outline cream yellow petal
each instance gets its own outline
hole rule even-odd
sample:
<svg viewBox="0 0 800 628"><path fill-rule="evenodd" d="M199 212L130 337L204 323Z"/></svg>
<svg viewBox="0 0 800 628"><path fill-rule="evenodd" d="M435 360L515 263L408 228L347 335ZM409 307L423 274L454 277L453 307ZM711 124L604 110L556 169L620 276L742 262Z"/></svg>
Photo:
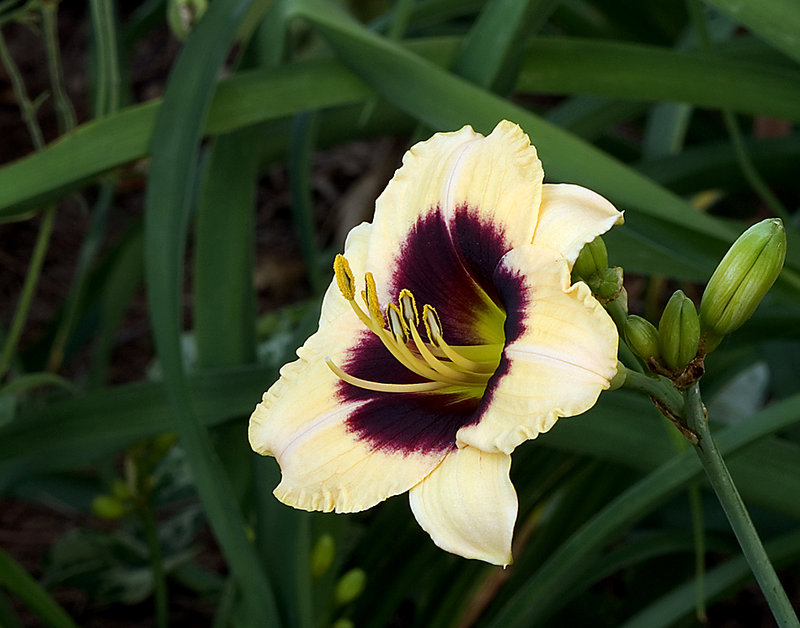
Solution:
<svg viewBox="0 0 800 628"><path fill-rule="evenodd" d="M471 447L466 447L449 454L433 472L410 491L409 497L412 510L421 527L429 534L436 545L449 552L499 565L507 565L512 562L511 549L512 536L518 508L517 496L509 477L511 458L507 454L487 453Z"/></svg>
<svg viewBox="0 0 800 628"><path fill-rule="evenodd" d="M404 492L417 483L439 464L445 452L422 454L376 450L368 442L358 439L346 424L347 419L364 401L343 401L338 394L339 381L326 365L323 358L329 356L340 364L344 362L347 347L359 336L358 322L344 316L331 322L310 338L297 352L300 359L283 367L280 378L265 394L250 418L249 437L251 446L256 452L275 456L281 468L282 479L275 491L276 498L289 505L307 510L350 512L366 509L391 496Z"/></svg>
<svg viewBox="0 0 800 628"><path fill-rule="evenodd" d="M478 216L480 221L496 225L497 232L502 233L509 248L530 242L536 225L543 175L541 164L527 136L517 125L503 120L486 138L466 126L457 132L436 134L431 139L417 144L405 154L402 165L378 199L367 261L368 270L374 273L380 290L391 283L392 261L415 224L422 218L433 212L439 212L449 239L458 247L456 213L465 211ZM430 245L447 246L443 241Z"/></svg>
<svg viewBox="0 0 800 628"><path fill-rule="evenodd" d="M355 227L348 233L345 244L344 254L347 259L354 274L357 284L363 288L365 263L370 234L372 228L370 223L361 223ZM347 315L355 318L350 305L342 296L339 290L335 277L331 282L324 296L320 316L320 328L343 315Z"/></svg>
<svg viewBox="0 0 800 628"><path fill-rule="evenodd" d="M554 249L567 259L571 268L583 246L615 225L623 223L623 215L608 201L597 193L577 185L565 184L545 184L542 189L542 199L537 224L532 243Z"/></svg>
<svg viewBox="0 0 800 628"><path fill-rule="evenodd" d="M475 446L483 451L510 453L520 443L550 429L558 418L576 415L590 409L616 372L618 337L617 330L609 316L582 282L570 286L568 262L551 250L531 245L513 250L505 256L498 271L524 277L523 294L519 300L524 329L520 336L506 345L496 379L491 381L482 401L481 418L477 424L461 428L458 433L459 444Z"/></svg>

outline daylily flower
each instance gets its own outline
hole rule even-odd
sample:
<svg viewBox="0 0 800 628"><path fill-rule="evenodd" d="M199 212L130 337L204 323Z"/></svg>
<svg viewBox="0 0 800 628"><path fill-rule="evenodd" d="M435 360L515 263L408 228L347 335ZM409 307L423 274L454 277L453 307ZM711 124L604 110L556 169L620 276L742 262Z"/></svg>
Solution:
<svg viewBox="0 0 800 628"><path fill-rule="evenodd" d="M318 331L297 351L299 359L283 367L280 378L266 393L250 419L249 438L255 452L276 456L283 475L275 494L280 501L300 509L345 512L361 511L408 490L413 514L439 547L456 554L504 565L511 562L511 543L518 501L509 477L512 451L521 443L551 429L558 418L580 414L592 406L616 372L618 336L611 320L584 283L570 284L570 270L583 245L621 221L621 213L599 195L578 186L543 184L543 171L535 150L519 127L504 120L486 138L466 126L459 131L439 134L412 147L376 204L374 221L354 227L335 263L335 276L324 298Z"/></svg>

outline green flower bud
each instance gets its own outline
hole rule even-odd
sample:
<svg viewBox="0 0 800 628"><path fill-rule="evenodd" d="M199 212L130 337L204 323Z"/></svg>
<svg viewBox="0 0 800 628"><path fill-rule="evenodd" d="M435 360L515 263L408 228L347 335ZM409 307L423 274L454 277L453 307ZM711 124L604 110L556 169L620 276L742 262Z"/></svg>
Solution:
<svg viewBox="0 0 800 628"><path fill-rule="evenodd" d="M354 600L363 592L366 582L366 575L363 569L358 568L354 568L344 574L339 580L336 585L334 596L335 602L339 605L344 605Z"/></svg>
<svg viewBox="0 0 800 628"><path fill-rule="evenodd" d="M744 232L729 249L710 279L703 295L700 308L700 320L703 331L711 335L715 347L721 337L735 330L748 320L776 279L783 266L786 250L786 236L781 219L767 219L754 225Z"/></svg>
<svg viewBox="0 0 800 628"><path fill-rule="evenodd" d="M687 366L697 355L700 336L700 324L694 304L682 291L678 290L672 295L665 308L659 323L659 341L661 358L667 367L674 370L680 370Z"/></svg>
<svg viewBox="0 0 800 628"><path fill-rule="evenodd" d="M644 318L634 315L632 315L627 318L624 329L624 335L626 342L635 355L645 360L652 358L658 358L660 354L659 345L659 333L655 326Z"/></svg>
<svg viewBox="0 0 800 628"><path fill-rule="evenodd" d="M608 257L606 248L602 239L599 235L591 242L585 245L578 256L573 267L573 276L582 279L587 280L599 271L608 268Z"/></svg>
<svg viewBox="0 0 800 628"><path fill-rule="evenodd" d="M345 618L340 618L333 624L332 628L355 628L355 625L353 621Z"/></svg>
<svg viewBox="0 0 800 628"><path fill-rule="evenodd" d="M330 534L323 534L317 541L311 551L311 565L310 570L313 578L320 578L330 568L335 556L335 542L333 538Z"/></svg>
<svg viewBox="0 0 800 628"><path fill-rule="evenodd" d="M594 296L598 298L603 303L614 298L621 290L623 282L622 269L617 267L615 268L606 268L598 270L594 275L587 279L587 284L591 289Z"/></svg>
<svg viewBox="0 0 800 628"><path fill-rule="evenodd" d="M98 495L92 500L91 509L96 516L106 519L118 519L122 517L126 514L126 508L124 503L118 499L110 495Z"/></svg>

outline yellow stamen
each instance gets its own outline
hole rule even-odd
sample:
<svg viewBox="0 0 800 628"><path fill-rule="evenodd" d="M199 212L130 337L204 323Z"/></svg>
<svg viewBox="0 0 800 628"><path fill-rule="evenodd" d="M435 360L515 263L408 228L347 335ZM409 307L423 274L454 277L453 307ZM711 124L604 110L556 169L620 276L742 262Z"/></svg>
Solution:
<svg viewBox="0 0 800 628"><path fill-rule="evenodd" d="M379 301L377 295L377 290L373 274L370 272L365 273L365 289L362 293L369 312L372 318L379 322L381 327L385 327L385 321L381 312Z"/></svg>
<svg viewBox="0 0 800 628"><path fill-rule="evenodd" d="M491 374L495 371L498 363L492 362L478 362L470 359L460 354L452 347L445 342L442 336L442 325L438 314L432 306L425 304L423 308L423 319L430 342L446 357L456 365L468 371Z"/></svg>
<svg viewBox="0 0 800 628"><path fill-rule="evenodd" d="M405 346L405 343L408 342L408 328L397 305L390 303L386 309L386 319L388 322L389 329L398 345Z"/></svg>
<svg viewBox="0 0 800 628"><path fill-rule="evenodd" d="M338 286L343 296L348 300L352 300L355 295L355 283L354 276L347 260L343 255L337 254L334 263L334 271Z"/></svg>
<svg viewBox="0 0 800 628"><path fill-rule="evenodd" d="M327 366L342 380L360 388L382 392L424 392L437 390L449 386L484 388L497 367L502 349L502 344L452 347L444 341L441 321L435 309L428 304L424 305L422 318L430 343L423 342L418 329L420 319L413 293L407 289L400 290L397 303L388 303L384 315L381 311L375 281L372 273L365 273L365 289L360 293L367 312L356 301L354 276L348 262L342 255L338 255L333 263L338 287L361 322L378 337L394 358L413 373L430 381L411 384L395 384L370 381L347 374L330 360L326 359ZM415 344L409 345L410 339Z"/></svg>
<svg viewBox="0 0 800 628"><path fill-rule="evenodd" d="M407 325L410 328L416 327L419 323L419 318L415 300L412 293L407 289L403 289L400 293L398 299L401 314Z"/></svg>
<svg viewBox="0 0 800 628"><path fill-rule="evenodd" d="M444 382L434 381L406 384L396 384L376 382L355 377L346 373L335 364L330 358L326 358L325 363L335 375L340 379L357 387L378 392L427 392L437 390L449 385Z"/></svg>

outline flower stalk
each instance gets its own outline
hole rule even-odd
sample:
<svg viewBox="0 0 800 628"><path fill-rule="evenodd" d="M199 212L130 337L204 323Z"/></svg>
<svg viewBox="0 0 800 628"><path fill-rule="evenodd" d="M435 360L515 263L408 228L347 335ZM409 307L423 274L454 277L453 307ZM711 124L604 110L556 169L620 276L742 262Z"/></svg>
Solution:
<svg viewBox="0 0 800 628"><path fill-rule="evenodd" d="M797 616L781 584L725 463L711 435L698 384L694 382L685 392L685 419L689 428L697 435L698 439L695 449L704 469L742 549L744 555L769 605L777 624L782 628L796 627L800 626Z"/></svg>

